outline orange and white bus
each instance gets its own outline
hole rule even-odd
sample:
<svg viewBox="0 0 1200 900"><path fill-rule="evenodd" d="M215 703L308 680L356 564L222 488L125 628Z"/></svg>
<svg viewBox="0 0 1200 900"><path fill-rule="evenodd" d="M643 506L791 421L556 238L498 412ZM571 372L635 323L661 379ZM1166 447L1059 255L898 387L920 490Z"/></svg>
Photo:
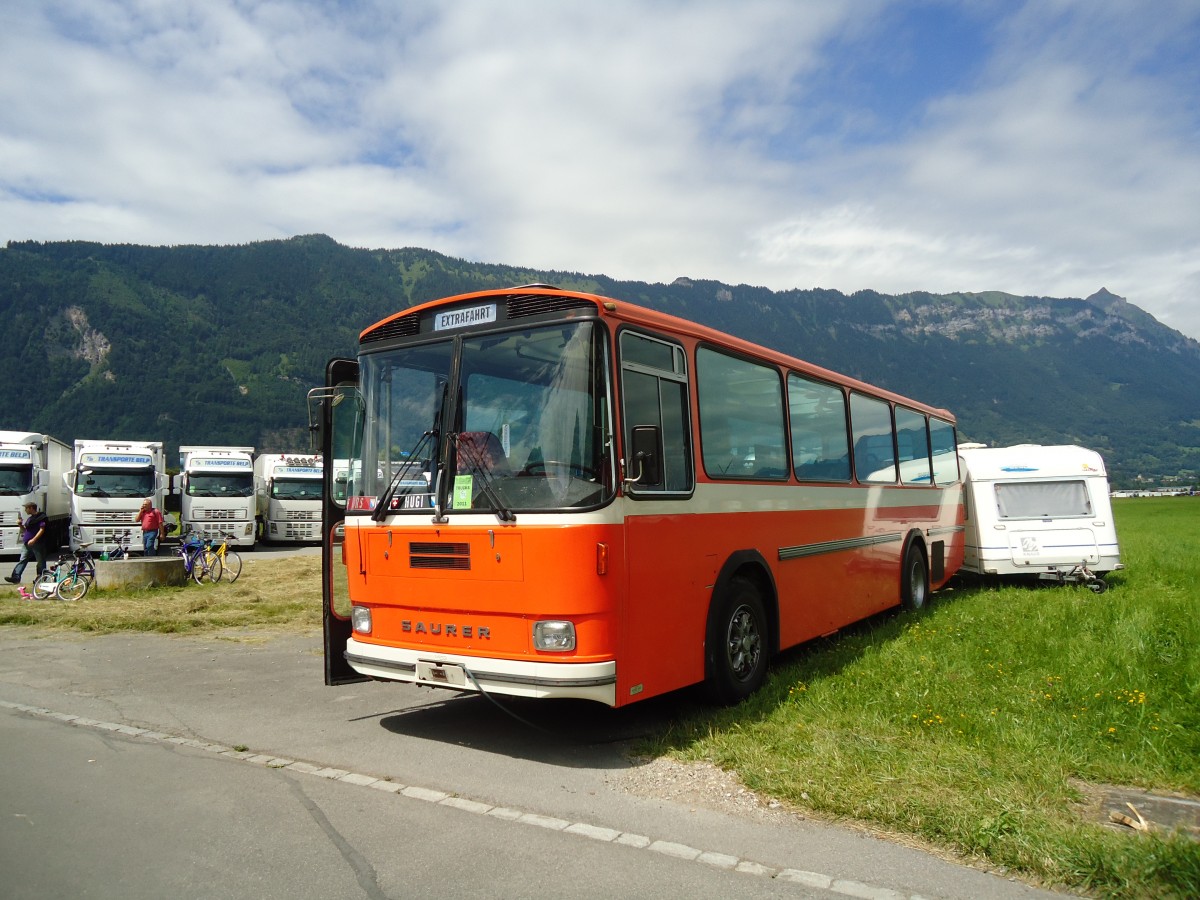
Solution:
<svg viewBox="0 0 1200 900"><path fill-rule="evenodd" d="M535 698L587 698L615 707L702 682L716 702L737 702L760 686L772 655L897 605L917 608L960 567L963 557L963 509L953 415L688 321L613 299L534 285L449 297L396 313L361 332L358 360L331 360L325 388L314 392L326 466L325 680L331 684L368 678Z"/></svg>

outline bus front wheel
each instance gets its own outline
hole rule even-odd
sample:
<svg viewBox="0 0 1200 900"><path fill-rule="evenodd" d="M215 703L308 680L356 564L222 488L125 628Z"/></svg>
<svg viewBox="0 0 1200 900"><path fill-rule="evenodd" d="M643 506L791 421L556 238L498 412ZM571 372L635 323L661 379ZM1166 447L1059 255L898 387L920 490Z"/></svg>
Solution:
<svg viewBox="0 0 1200 900"><path fill-rule="evenodd" d="M914 611L924 608L928 601L930 590L928 571L924 555L919 544L915 540L909 544L905 553L901 576L901 598L903 609Z"/></svg>
<svg viewBox="0 0 1200 900"><path fill-rule="evenodd" d="M753 582L743 577L734 577L713 609L708 628L706 656L706 689L711 699L718 704L730 705L741 701L756 691L764 681L767 662L768 634L763 602L759 590Z"/></svg>

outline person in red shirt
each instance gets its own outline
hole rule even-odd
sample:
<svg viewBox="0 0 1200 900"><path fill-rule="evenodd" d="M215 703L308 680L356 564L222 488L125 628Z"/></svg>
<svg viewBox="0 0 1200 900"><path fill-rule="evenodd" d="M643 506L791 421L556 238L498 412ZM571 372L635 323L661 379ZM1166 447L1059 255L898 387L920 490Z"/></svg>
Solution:
<svg viewBox="0 0 1200 900"><path fill-rule="evenodd" d="M143 537L144 556L156 556L158 544L160 532L163 526L163 517L161 512L153 507L150 499L144 499L135 519L140 523Z"/></svg>

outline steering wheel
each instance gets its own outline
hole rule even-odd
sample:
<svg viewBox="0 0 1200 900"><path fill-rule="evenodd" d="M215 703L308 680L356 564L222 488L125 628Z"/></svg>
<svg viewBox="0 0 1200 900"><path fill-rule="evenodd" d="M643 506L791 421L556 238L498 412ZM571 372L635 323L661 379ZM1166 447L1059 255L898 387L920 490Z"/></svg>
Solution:
<svg viewBox="0 0 1200 900"><path fill-rule="evenodd" d="M534 460L528 462L518 474L526 476L548 475L551 469L566 470L571 476L585 478L595 481L599 481L598 472L594 469L578 464L554 460Z"/></svg>

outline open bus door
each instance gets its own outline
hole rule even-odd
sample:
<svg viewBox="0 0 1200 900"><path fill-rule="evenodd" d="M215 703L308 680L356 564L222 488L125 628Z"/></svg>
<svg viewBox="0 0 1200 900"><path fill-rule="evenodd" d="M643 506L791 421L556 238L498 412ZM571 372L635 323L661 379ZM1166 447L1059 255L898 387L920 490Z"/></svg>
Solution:
<svg viewBox="0 0 1200 900"><path fill-rule="evenodd" d="M369 680L352 669L345 659L345 649L352 632L348 576L343 554L343 542L347 487L354 480L350 466L360 455L364 403L358 388L359 365L356 360L334 359L327 364L325 386L309 392L310 423L314 433L314 441L323 458L322 526L322 584L324 663L325 685L335 685Z"/></svg>

